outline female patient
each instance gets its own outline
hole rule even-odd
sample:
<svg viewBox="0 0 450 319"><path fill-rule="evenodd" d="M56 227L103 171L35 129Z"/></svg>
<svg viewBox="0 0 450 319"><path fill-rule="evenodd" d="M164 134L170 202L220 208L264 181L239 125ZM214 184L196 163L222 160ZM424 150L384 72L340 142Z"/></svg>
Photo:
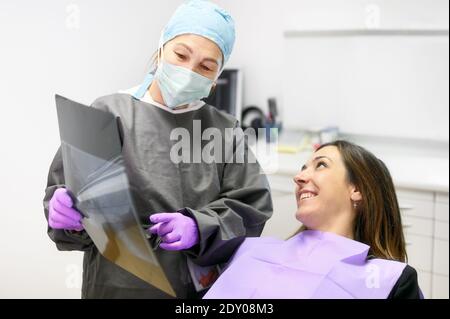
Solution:
<svg viewBox="0 0 450 319"><path fill-rule="evenodd" d="M295 177L297 206L296 218L304 225L295 236L286 241L270 238L247 238L237 251L228 267L205 296L205 298L422 298L421 292L418 286L416 271L405 263L407 258L399 208L393 183L389 172L383 162L361 147L344 141L338 141L320 147Z"/></svg>

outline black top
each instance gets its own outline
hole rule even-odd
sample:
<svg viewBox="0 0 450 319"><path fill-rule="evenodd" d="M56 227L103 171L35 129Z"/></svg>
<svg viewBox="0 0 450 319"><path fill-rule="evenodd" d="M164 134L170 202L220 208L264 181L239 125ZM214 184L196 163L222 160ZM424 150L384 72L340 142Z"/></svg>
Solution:
<svg viewBox="0 0 450 319"><path fill-rule="evenodd" d="M388 297L388 299L420 299L424 297L419 287L418 282L417 273L415 269L408 265L407 265L400 276Z"/></svg>

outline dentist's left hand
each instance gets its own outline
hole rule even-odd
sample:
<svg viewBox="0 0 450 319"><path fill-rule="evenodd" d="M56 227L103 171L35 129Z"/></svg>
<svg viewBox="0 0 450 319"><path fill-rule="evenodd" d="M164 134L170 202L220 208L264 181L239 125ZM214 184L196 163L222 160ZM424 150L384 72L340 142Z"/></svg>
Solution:
<svg viewBox="0 0 450 319"><path fill-rule="evenodd" d="M150 216L150 221L155 225L150 228L150 232L161 237L162 241L159 247L166 250L172 251L185 250L190 248L199 243L199 234L198 227L194 219L177 212L175 213L160 213Z"/></svg>

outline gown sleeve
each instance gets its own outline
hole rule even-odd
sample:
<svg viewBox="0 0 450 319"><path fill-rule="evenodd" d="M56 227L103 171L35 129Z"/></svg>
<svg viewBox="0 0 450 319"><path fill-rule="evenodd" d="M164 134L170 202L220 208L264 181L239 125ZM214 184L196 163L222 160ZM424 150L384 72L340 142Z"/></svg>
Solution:
<svg viewBox="0 0 450 319"><path fill-rule="evenodd" d="M403 271L397 282L389 294L388 299L423 299L424 297L419 287L417 273L415 269L408 265L407 265Z"/></svg>
<svg viewBox="0 0 450 319"><path fill-rule="evenodd" d="M228 163L224 165L220 193L217 199L200 209L185 208L184 213L196 220L199 230L200 243L186 252L192 261L200 266L209 266L226 263L246 237L256 237L260 236L267 220L272 216L273 210L270 188L266 175L262 173L259 163L248 163ZM245 151L249 152L248 146L245 142Z"/></svg>

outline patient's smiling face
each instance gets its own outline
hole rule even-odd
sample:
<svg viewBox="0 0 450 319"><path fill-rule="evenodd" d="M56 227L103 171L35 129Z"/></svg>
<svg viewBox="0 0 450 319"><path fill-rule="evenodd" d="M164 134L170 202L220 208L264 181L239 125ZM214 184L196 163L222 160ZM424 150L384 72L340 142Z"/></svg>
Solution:
<svg viewBox="0 0 450 319"><path fill-rule="evenodd" d="M334 232L346 236L351 236L353 222L355 218L356 211L352 203L361 199L360 194L349 181L347 171L338 148L334 146L327 146L314 153L309 161L304 165L299 173L295 176L297 208L296 217L302 223L309 229Z"/></svg>

